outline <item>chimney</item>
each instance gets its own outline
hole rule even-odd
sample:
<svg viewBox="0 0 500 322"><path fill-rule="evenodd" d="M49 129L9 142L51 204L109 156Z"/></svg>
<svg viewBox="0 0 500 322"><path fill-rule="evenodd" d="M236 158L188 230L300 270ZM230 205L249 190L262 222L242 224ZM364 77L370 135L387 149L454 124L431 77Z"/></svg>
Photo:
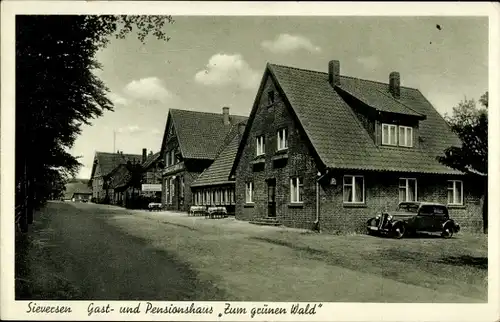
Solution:
<svg viewBox="0 0 500 322"><path fill-rule="evenodd" d="M330 60L328 66L328 72L329 82L331 86L335 86L340 85L340 62L337 60Z"/></svg>
<svg viewBox="0 0 500 322"><path fill-rule="evenodd" d="M147 150L148 149L144 148L142 150L142 162L143 164L146 160L147 158Z"/></svg>
<svg viewBox="0 0 500 322"><path fill-rule="evenodd" d="M400 76L399 72L391 72L389 76L389 91L392 95L394 98L399 99L400 97Z"/></svg>
<svg viewBox="0 0 500 322"><path fill-rule="evenodd" d="M225 107L221 108L223 109L223 117L224 125L228 125L230 124L229 117L229 107Z"/></svg>
<svg viewBox="0 0 500 322"><path fill-rule="evenodd" d="M238 123L238 132L241 136L243 134L246 126L246 123L242 122L240 123Z"/></svg>

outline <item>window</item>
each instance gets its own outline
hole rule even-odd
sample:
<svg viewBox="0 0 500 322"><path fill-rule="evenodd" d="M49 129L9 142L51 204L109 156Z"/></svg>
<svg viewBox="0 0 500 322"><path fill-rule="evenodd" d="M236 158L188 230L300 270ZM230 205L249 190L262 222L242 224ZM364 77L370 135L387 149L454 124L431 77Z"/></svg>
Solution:
<svg viewBox="0 0 500 322"><path fill-rule="evenodd" d="M295 177L290 179L290 199L291 203L302 203L303 201L303 179L299 177Z"/></svg>
<svg viewBox="0 0 500 322"><path fill-rule="evenodd" d="M288 147L288 133L287 128L282 128L284 129L280 129L277 134L278 139L277 142L277 149L280 150L287 149Z"/></svg>
<svg viewBox="0 0 500 322"><path fill-rule="evenodd" d="M170 193L169 204L173 204L173 199L175 191L174 192L175 188L175 182L173 178L171 178L170 181Z"/></svg>
<svg viewBox="0 0 500 322"><path fill-rule="evenodd" d="M417 201L417 180L413 178L400 178L399 181L399 200L400 202L407 201Z"/></svg>
<svg viewBox="0 0 500 322"><path fill-rule="evenodd" d="M234 189L231 189L230 194L230 203L233 204L235 203L235 193Z"/></svg>
<svg viewBox="0 0 500 322"><path fill-rule="evenodd" d="M176 163L176 161L175 150L171 150L170 152L171 154L171 158L170 156L171 161L171 165L177 164Z"/></svg>
<svg viewBox="0 0 500 322"><path fill-rule="evenodd" d="M185 187L184 178L182 175L180 178L180 185L181 183L180 192L180 197L183 198L184 198L184 191Z"/></svg>
<svg viewBox="0 0 500 322"><path fill-rule="evenodd" d="M168 203L170 199L170 179L167 178L165 181L165 202Z"/></svg>
<svg viewBox="0 0 500 322"><path fill-rule="evenodd" d="M458 180L451 180L449 181L448 182L448 204L453 205L463 205L463 182Z"/></svg>
<svg viewBox="0 0 500 322"><path fill-rule="evenodd" d="M412 147L413 145L413 140L412 127L403 126L399 126L399 146Z"/></svg>
<svg viewBox="0 0 500 322"><path fill-rule="evenodd" d="M183 205L184 203L184 191L185 187L184 182L184 178L182 175L180 178L180 204Z"/></svg>
<svg viewBox="0 0 500 322"><path fill-rule="evenodd" d="M263 135L256 137L256 154L257 156L265 154L265 144L264 135Z"/></svg>
<svg viewBox="0 0 500 322"><path fill-rule="evenodd" d="M246 185L246 197L245 202L248 203L253 203L253 182L247 182Z"/></svg>
<svg viewBox="0 0 500 322"><path fill-rule="evenodd" d="M229 203L229 191L230 190L226 189L224 191L224 205L230 204Z"/></svg>
<svg viewBox="0 0 500 322"><path fill-rule="evenodd" d="M352 176L348 175L343 177L343 203L364 203L365 199L364 186L364 176Z"/></svg>
<svg viewBox="0 0 500 322"><path fill-rule="evenodd" d="M269 90L271 91L268 91L268 105L272 105L273 104L275 99L274 95L274 91L273 90Z"/></svg>
<svg viewBox="0 0 500 322"><path fill-rule="evenodd" d="M165 162L167 168L168 167L170 166L170 152L167 152L166 154L166 158Z"/></svg>
<svg viewBox="0 0 500 322"><path fill-rule="evenodd" d="M396 130L397 126L396 125L386 124L382 124L382 144L385 145L397 145L396 141L397 139L396 134Z"/></svg>

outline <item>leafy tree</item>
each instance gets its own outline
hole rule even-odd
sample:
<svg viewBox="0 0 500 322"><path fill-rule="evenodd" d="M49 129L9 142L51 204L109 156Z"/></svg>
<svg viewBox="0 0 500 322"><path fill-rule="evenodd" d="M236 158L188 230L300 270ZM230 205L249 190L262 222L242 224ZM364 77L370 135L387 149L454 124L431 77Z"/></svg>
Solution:
<svg viewBox="0 0 500 322"><path fill-rule="evenodd" d="M46 200L61 192L61 183L75 175L81 165L78 159L68 153L81 131L81 125L90 124L91 120L101 116L105 110L113 111L113 104L106 96L108 88L92 71L101 67L95 56L98 51L106 46L112 37L123 38L134 32L142 43L150 34L160 40L169 41L164 30L167 24L174 22L171 16L127 16L105 15L17 15L16 20L16 149L15 153L16 165L16 207L24 211L23 231L27 229L27 224L31 222L33 208L43 205Z"/></svg>
<svg viewBox="0 0 500 322"><path fill-rule="evenodd" d="M482 106L478 107L475 100L471 99L469 100L465 99L458 104L453 110L452 116L445 117L453 132L455 132L462 141L461 147L449 147L444 151L445 155L438 160L446 165L474 176L483 181L485 195L483 205L483 231L487 232L488 217L487 198L488 193L487 186L488 158L488 91L478 100Z"/></svg>

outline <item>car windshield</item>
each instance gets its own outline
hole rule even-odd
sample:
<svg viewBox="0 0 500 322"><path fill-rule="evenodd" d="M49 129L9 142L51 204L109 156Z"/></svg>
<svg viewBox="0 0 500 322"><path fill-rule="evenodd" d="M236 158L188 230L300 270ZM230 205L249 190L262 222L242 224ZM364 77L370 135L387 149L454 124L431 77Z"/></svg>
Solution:
<svg viewBox="0 0 500 322"><path fill-rule="evenodd" d="M418 211L419 206L415 204L406 204L404 203L399 205L398 210L408 212L417 213Z"/></svg>

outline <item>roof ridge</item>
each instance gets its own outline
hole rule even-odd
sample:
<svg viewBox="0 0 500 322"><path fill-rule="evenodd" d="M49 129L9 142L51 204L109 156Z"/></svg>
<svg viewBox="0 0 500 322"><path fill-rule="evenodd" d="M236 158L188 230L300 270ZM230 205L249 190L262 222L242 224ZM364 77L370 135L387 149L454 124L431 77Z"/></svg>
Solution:
<svg viewBox="0 0 500 322"><path fill-rule="evenodd" d="M212 112L197 111L182 109L170 109L172 112L172 110L176 111L189 112L203 114L209 114L218 115L222 115L222 113ZM229 116L246 117L246 116L235 114L229 114Z"/></svg>
<svg viewBox="0 0 500 322"><path fill-rule="evenodd" d="M389 94L382 91L378 89L374 89L386 96L393 99L393 100L397 102L406 108L419 115L425 116L423 114L416 111L399 100L394 98L395 97L390 96Z"/></svg>
<svg viewBox="0 0 500 322"><path fill-rule="evenodd" d="M323 71L312 70L308 69L290 66L272 63L267 63L271 66L285 67L286 68L293 69L301 71L305 71L315 73L326 75L328 75L328 73ZM373 80L356 77L344 75L339 75L340 77L347 78L355 80L358 80L370 82L382 85L387 85L389 84L384 82ZM405 86L399 86L402 88L415 90L419 90L417 88Z"/></svg>

